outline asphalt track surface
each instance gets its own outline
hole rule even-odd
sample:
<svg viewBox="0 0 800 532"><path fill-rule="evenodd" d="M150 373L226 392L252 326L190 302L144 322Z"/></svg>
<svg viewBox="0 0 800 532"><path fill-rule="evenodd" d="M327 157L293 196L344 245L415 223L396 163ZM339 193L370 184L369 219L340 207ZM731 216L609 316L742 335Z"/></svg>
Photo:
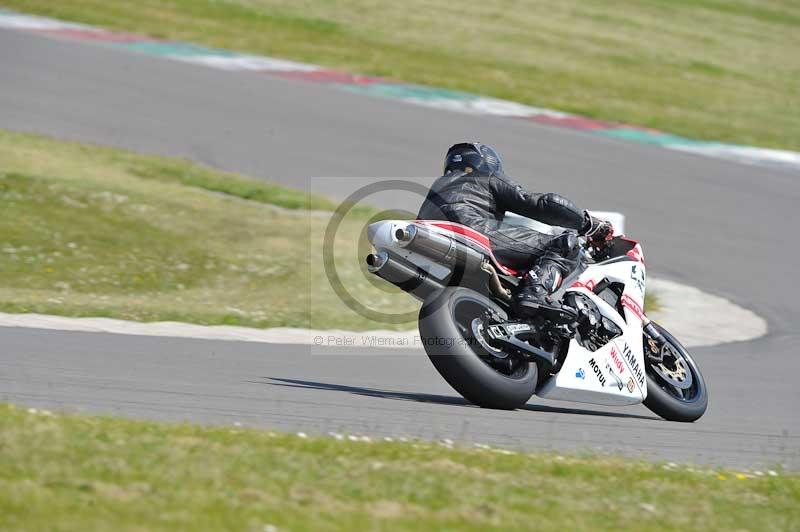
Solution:
<svg viewBox="0 0 800 532"><path fill-rule="evenodd" d="M498 146L510 174L533 190L562 192L588 207L625 212L628 234L642 240L650 272L727 297L767 318L771 333L755 341L694 350L710 389L709 411L698 423L687 425L657 420L642 406L615 409L533 399L527 409L514 412L490 412L467 405L441 380L420 351L402 352L365 348L311 350L305 347L12 329L0 329L0 400L73 410L209 423L239 423L290 430L445 438L531 449L595 449L669 460L752 467L781 464L791 469L800 468L800 390L800 335L794 327L800 323L797 232L800 177L797 172L736 164L511 119L473 116L422 108L254 73L234 73L163 60L107 47L0 30L0 127L196 160L210 165L341 196L357 185L354 180L313 179L309 176L419 176L436 174L445 148L455 140L478 139ZM418 199L402 200L410 209Z"/></svg>

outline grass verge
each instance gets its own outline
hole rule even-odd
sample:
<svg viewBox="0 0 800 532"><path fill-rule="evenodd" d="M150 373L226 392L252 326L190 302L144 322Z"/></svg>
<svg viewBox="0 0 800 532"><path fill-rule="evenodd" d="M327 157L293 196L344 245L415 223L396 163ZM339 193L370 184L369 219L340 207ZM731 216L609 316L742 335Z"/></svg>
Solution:
<svg viewBox="0 0 800 532"><path fill-rule="evenodd" d="M324 274L321 245L333 204L326 199L268 183L210 169L181 160L140 155L114 149L84 145L0 130L0 311L110 317L143 321L173 320L205 324L223 324L262 327L281 326L348 329L409 328L414 324L371 323L347 308L333 292ZM356 208L340 227L334 260L345 287L369 300L378 309L414 309L415 303L408 297L365 277L359 257L364 241L362 231L371 211Z"/></svg>
<svg viewBox="0 0 800 532"><path fill-rule="evenodd" d="M432 530L437 529L482 530L793 530L800 522L800 479L796 475L760 476L730 471L701 471L606 457L557 457L551 454L525 454L487 449L447 448L437 444L338 440L334 438L309 438L231 427L210 428L95 417L59 415L0 404L0 528L8 530L187 530L210 529L245 530Z"/></svg>
<svg viewBox="0 0 800 532"><path fill-rule="evenodd" d="M443 0L409 0L405 2L350 0L297 2L293 0L151 0L129 2L122 0L1 0L0 5L23 11L167 38L318 63L363 73L386 76L413 82L492 95L540 106L546 106L603 119L622 121L698 138L800 150L800 53L800 4L790 0L652 0L623 3L613 0L566 0L562 2L498 0L470 5L468 11L454 15L451 2Z"/></svg>

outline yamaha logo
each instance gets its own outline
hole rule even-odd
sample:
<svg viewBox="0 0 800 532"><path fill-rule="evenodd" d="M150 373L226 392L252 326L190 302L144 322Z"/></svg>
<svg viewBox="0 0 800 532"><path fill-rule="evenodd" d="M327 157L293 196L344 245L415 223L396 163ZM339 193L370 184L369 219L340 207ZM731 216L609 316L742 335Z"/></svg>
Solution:
<svg viewBox="0 0 800 532"><path fill-rule="evenodd" d="M623 356L627 361L631 370L640 386L644 386L645 382L645 377L643 372L632 351L626 342L623 351Z"/></svg>

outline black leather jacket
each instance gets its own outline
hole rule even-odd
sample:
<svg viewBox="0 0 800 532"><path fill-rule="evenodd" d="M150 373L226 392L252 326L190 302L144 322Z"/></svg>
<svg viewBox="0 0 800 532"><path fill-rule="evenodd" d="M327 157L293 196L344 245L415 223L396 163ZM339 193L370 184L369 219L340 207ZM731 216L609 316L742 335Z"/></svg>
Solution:
<svg viewBox="0 0 800 532"><path fill-rule="evenodd" d="M418 219L433 219L446 220L466 225L480 232L489 233L496 229L507 211L537 220L547 224L583 231L587 227L588 217L568 199L553 193L540 194L527 192L523 187L506 176L466 174L440 177L433 184L418 214Z"/></svg>
<svg viewBox="0 0 800 532"><path fill-rule="evenodd" d="M499 225L508 211L551 225L558 226L584 233L591 225L589 216L564 197L553 193L539 194L527 192L520 185L504 175L478 175L474 173L440 177L434 182L418 214L418 219L445 220L466 225L486 235L490 240L495 256L506 266L521 269L530 268L537 258L550 251L565 256L572 254L578 244L573 232L568 231L559 235L545 234L523 226Z"/></svg>

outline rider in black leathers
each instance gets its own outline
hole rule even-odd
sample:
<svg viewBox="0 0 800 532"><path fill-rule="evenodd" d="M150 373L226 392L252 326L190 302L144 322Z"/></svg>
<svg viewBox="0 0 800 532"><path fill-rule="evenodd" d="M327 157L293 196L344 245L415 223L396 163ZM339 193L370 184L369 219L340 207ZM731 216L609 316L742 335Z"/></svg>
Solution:
<svg viewBox="0 0 800 532"><path fill-rule="evenodd" d="M538 194L528 192L504 174L499 155L490 146L479 143L459 143L450 148L445 156L444 175L434 182L418 214L418 219L451 221L468 226L486 235L490 240L494 254L503 265L519 270L529 270L514 298L515 308L521 315L532 315L540 311L560 311L560 302L551 300L548 295L557 290L562 280L578 267L578 235L584 235L592 241L601 241L609 238L613 230L610 224L593 217L564 197L554 193ZM519 226L500 225L506 210L551 225L568 229L555 236Z"/></svg>

